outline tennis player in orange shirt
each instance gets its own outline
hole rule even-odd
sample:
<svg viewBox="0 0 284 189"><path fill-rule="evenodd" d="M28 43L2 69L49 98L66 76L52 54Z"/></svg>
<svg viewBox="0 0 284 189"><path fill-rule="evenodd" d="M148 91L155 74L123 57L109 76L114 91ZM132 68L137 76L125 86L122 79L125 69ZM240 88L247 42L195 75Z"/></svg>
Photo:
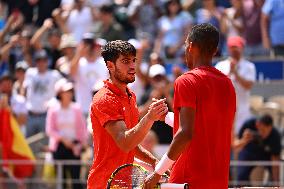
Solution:
<svg viewBox="0 0 284 189"><path fill-rule="evenodd" d="M231 136L231 132L236 108L236 98L234 88L229 78L212 66L212 59L216 52L219 40L219 32L215 27L209 24L201 24L193 27L187 38L185 45L185 52L187 65L190 69L190 71L182 75L175 81L174 94L174 138L167 153L162 158L155 168L154 173L147 177L144 184L144 189L153 189L154 185L159 181L161 175L172 166L170 182L177 183L188 183L190 189L228 189Z"/></svg>
<svg viewBox="0 0 284 189"><path fill-rule="evenodd" d="M87 185L87 189L102 189L106 188L108 179L113 171L120 166L127 163L133 163L135 157L150 164L154 167L157 161L153 155L138 145L146 135L154 122L167 114L168 109L164 98L153 102L150 106L147 114L139 121L139 113L137 108L135 95L127 86L128 83L134 82L135 78L135 71L136 51L133 45L125 41L116 40L107 43L102 50L102 55L110 74L109 80L104 81L104 87L96 93L93 99L90 112L93 131L94 147L94 161L89 173Z"/></svg>

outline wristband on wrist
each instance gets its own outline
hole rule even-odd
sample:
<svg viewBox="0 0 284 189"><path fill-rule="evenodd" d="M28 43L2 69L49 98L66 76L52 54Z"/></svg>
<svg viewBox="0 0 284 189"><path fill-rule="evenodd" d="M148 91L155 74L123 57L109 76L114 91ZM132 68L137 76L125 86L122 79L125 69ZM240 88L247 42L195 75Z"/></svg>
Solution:
<svg viewBox="0 0 284 189"><path fill-rule="evenodd" d="M168 112L166 116L165 117L165 123L170 126L173 127L174 125L174 113L172 112Z"/></svg>
<svg viewBox="0 0 284 189"><path fill-rule="evenodd" d="M172 166L175 161L170 159L167 155L168 154L164 154L160 161L159 162L156 166L155 168L155 172L160 175L162 175Z"/></svg>

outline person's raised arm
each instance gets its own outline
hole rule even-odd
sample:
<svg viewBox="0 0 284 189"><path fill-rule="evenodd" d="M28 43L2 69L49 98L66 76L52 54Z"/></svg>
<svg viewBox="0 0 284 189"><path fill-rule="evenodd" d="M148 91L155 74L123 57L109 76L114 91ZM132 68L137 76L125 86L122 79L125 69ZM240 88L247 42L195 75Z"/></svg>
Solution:
<svg viewBox="0 0 284 189"><path fill-rule="evenodd" d="M107 131L112 137L116 143L119 148L127 152L134 149L138 144L140 144L152 126L154 122L155 121L159 120L161 116L162 116L168 111L167 107L165 103L165 99L161 99L160 101L154 102L150 105L148 113L144 116L136 126L131 129L127 129L125 122L122 120L110 121L105 124L105 128Z"/></svg>
<svg viewBox="0 0 284 189"><path fill-rule="evenodd" d="M47 18L49 19L45 19L43 24L36 32L31 39L31 44L36 50L37 48L37 50L42 48L42 45L40 41L44 33L48 31L49 29L53 27L53 22L51 18Z"/></svg>

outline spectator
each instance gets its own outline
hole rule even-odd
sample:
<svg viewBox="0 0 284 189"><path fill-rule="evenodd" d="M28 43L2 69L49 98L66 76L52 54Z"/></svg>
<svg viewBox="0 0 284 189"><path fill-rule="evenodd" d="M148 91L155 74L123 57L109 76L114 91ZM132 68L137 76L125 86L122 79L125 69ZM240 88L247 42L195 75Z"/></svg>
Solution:
<svg viewBox="0 0 284 189"><path fill-rule="evenodd" d="M164 67L159 64L155 64L149 67L149 74L150 84L146 89L141 101L142 105L139 106L139 108L140 116L144 116L146 114L150 104L151 104L153 98L158 99L166 98L166 102L170 110L172 107L172 98L171 89L173 88L172 83L169 82L166 76L166 71ZM160 121L155 121L152 130L156 132L159 138L159 143L166 144L170 143L172 139L172 128L168 127L164 122Z"/></svg>
<svg viewBox="0 0 284 189"><path fill-rule="evenodd" d="M28 30L21 31L21 32L11 36L8 43L7 43L2 47L0 51L2 64L4 64L9 73L9 74L13 75L15 70L15 64L19 61L25 60L29 65L32 65L32 60L33 48L31 47L30 40L32 35L30 31Z"/></svg>
<svg viewBox="0 0 284 189"><path fill-rule="evenodd" d="M186 37L186 33L191 27L193 23L193 19L191 15L187 12L183 11L179 0L170 0L165 3L166 15L161 17L158 21L159 34L154 47L154 52L162 55L165 59L165 63L175 63L179 62L178 57L184 43Z"/></svg>
<svg viewBox="0 0 284 189"><path fill-rule="evenodd" d="M135 38L136 34L136 29L132 20L131 21L131 17L129 15L129 8L131 0L114 0L114 15L116 19L121 25L123 28L126 39L127 40L134 38Z"/></svg>
<svg viewBox="0 0 284 189"><path fill-rule="evenodd" d="M23 96L25 96L26 93L24 85L25 74L27 69L28 69L28 66L26 62L24 61L20 61L19 63L18 61L15 67L15 78L16 80L13 85L13 93L16 94Z"/></svg>
<svg viewBox="0 0 284 189"><path fill-rule="evenodd" d="M145 35L148 35L150 42L154 41L155 38L157 34L158 28L158 19L161 15L161 10L159 1L151 0L138 0L136 1L131 1L129 6L128 13L129 16L133 22L136 28L136 38L140 39L141 37L145 37Z"/></svg>
<svg viewBox="0 0 284 189"><path fill-rule="evenodd" d="M227 7L224 11L224 14L222 15L221 24L221 31L224 35L226 39L227 38L231 36L242 36L243 30L242 10L242 1L238 0L231 0L232 7L228 8ZM226 51L222 53L224 54Z"/></svg>
<svg viewBox="0 0 284 189"><path fill-rule="evenodd" d="M89 32L90 32L94 17L92 10L92 8L88 6L86 6L85 1L86 0L76 0L72 9L67 11L63 12L61 16L68 29L72 34L77 42L80 42L84 33Z"/></svg>
<svg viewBox="0 0 284 189"><path fill-rule="evenodd" d="M46 19L41 27L36 31L31 40L31 43L34 48L38 51L38 50L45 49L47 52L49 56L50 61L49 66L50 69L55 69L56 62L60 57L61 56L59 48L61 36L61 32L53 27L53 20L49 18L50 19ZM42 43L43 39L43 37L46 32L47 34L47 43Z"/></svg>
<svg viewBox="0 0 284 189"><path fill-rule="evenodd" d="M246 56L264 56L268 54L266 50L263 47L261 43L262 42L261 33L260 21L261 13L261 8L263 4L264 0L243 0L242 3L243 10L242 11L242 18L244 26L243 29L244 38L246 41L246 45L245 50L244 52Z"/></svg>
<svg viewBox="0 0 284 189"><path fill-rule="evenodd" d="M280 161L281 143L281 138L280 134L277 129L273 127L273 121L271 115L263 115L258 118L253 118L245 122L240 131L238 136L242 142L243 146L239 154L239 160L242 161ZM252 169L256 166L239 166L238 169L238 181L249 181L249 177ZM279 182L279 166L264 166L269 169L270 177L269 181ZM273 185L278 186L276 183Z"/></svg>
<svg viewBox="0 0 284 189"><path fill-rule="evenodd" d="M54 160L80 160L82 150L86 147L87 141L87 131L86 122L84 118L80 107L76 104L72 102L73 96L73 84L65 79L61 79L55 84L56 94L59 101L59 105L56 104L48 109L47 117L46 122L46 132L50 139L49 145L50 149L53 153ZM80 189L83 187L78 183L76 183L80 177L80 165L63 165L63 178L66 179L69 171L72 179L78 179L74 182L72 182L73 189ZM63 188L66 188L66 184L64 181Z"/></svg>
<svg viewBox="0 0 284 189"><path fill-rule="evenodd" d="M111 4L107 5L104 5L99 8L100 15L99 13L100 22L95 25L94 32L95 33L97 37L102 38L108 41L119 40L125 39L124 32L122 27L115 19L113 15L113 11L114 11L113 5L109 5Z"/></svg>
<svg viewBox="0 0 284 189"><path fill-rule="evenodd" d="M216 0L202 0L202 7L196 11L196 23L198 24L205 23L209 23L216 27L216 28L220 30L220 26L224 8L222 7L217 6ZM222 51L223 45L223 40L221 37L220 43L219 41L217 56L220 56Z"/></svg>
<svg viewBox="0 0 284 189"><path fill-rule="evenodd" d="M107 79L108 75L108 71L106 67L103 59L101 56L101 45L99 44L99 40L95 38L95 36L91 33L86 33L83 37L82 43L78 47L77 51L74 57L71 62L70 74L73 79L75 83L75 94L76 100L82 108L83 112L86 117L88 116L89 107L91 103L92 99L92 88L96 83L101 81Z"/></svg>
<svg viewBox="0 0 284 189"><path fill-rule="evenodd" d="M27 108L28 112L27 131L26 136L29 137L40 132L45 132L45 126L46 114L48 106L48 102L55 96L55 91L54 86L56 82L60 77L59 71L53 70L48 70L48 56L46 51L42 50L35 53L35 59L36 67L27 69L24 85L26 89Z"/></svg>
<svg viewBox="0 0 284 189"><path fill-rule="evenodd" d="M3 97L3 96L7 97L7 100L8 104L18 123L21 128L22 131L25 132L25 126L27 119L27 111L25 98L23 96L13 93L13 81L12 77L8 76L9 75L5 75L0 78L0 96Z"/></svg>
<svg viewBox="0 0 284 189"><path fill-rule="evenodd" d="M283 28L284 21L283 16L284 18L284 4L282 0L267 0L263 6L262 11L262 15L261 24L262 34L263 46L267 49L272 49L275 55L280 55L284 56L284 26Z"/></svg>
<svg viewBox="0 0 284 189"><path fill-rule="evenodd" d="M247 119L251 117L250 109L249 105L250 91L256 79L256 70L254 64L243 58L243 53L245 46L244 39L238 36L233 37L229 37L227 43L229 54L229 58L223 61L217 63L216 68L231 78L236 91L237 103L237 110L235 120L235 134L239 133L239 131L242 125Z"/></svg>
<svg viewBox="0 0 284 189"><path fill-rule="evenodd" d="M61 36L61 40L59 48L60 49L63 56L58 59L56 63L56 69L65 77L71 80L70 73L71 62L74 57L77 43L72 35L73 34L64 34Z"/></svg>

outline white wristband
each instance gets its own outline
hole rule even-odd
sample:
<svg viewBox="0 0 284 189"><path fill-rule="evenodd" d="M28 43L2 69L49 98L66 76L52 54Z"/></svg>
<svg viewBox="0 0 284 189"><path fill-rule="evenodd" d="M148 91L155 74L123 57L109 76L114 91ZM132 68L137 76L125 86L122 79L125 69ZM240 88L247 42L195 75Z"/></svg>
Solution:
<svg viewBox="0 0 284 189"><path fill-rule="evenodd" d="M172 112L168 112L166 116L165 117L165 123L170 126L173 127L174 125L174 113Z"/></svg>
<svg viewBox="0 0 284 189"><path fill-rule="evenodd" d="M171 160L167 155L168 154L164 154L160 161L159 162L156 166L155 168L155 172L159 174L160 175L164 174L173 164L176 161Z"/></svg>

